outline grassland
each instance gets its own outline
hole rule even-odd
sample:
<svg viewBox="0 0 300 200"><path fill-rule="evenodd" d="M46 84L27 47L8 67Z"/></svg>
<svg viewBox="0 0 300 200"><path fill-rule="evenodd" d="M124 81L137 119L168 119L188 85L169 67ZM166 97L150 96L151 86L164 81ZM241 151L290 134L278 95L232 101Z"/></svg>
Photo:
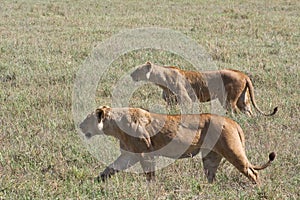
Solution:
<svg viewBox="0 0 300 200"><path fill-rule="evenodd" d="M183 0L165 1L57 1L28 0L13 1L3 0L0 6L0 149L0 199L177 199L299 199L300 171L299 158L300 128L300 65L300 6L299 1L229 1L187 1ZM157 171L157 179L155 183L147 184L143 176L130 173L120 173L106 183L95 183L93 178L105 167L89 152L76 131L72 114L72 92L77 72L96 45L125 29L130 29L153 26L167 28L181 32L204 47L219 68L235 68L248 74L253 79L258 104L264 110L269 110L277 104L280 111L273 117L264 117L259 115L253 118L247 118L242 115L233 117L245 129L247 154L252 163L262 163L269 152L276 151L277 157L272 166L261 172L262 185L258 188L254 186L227 162L222 163L217 174L217 183L208 184L202 172L201 158L177 161L168 167ZM96 96L97 104L110 104L112 87L124 73L131 68L148 60L161 64L174 65L190 67L188 61L171 53L148 49L131 52L119 57L112 63L106 76L101 78ZM149 107L159 98L159 90L152 86L145 86L136 92L131 105Z"/></svg>

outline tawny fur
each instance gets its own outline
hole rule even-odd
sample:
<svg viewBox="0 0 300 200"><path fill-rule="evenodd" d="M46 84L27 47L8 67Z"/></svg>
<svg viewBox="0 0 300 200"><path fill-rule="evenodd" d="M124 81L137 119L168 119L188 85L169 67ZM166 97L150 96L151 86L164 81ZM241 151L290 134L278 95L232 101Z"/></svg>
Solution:
<svg viewBox="0 0 300 200"><path fill-rule="evenodd" d="M172 66L160 66L147 62L147 63L138 67L131 75L134 81L138 81L143 80L152 82L160 86L163 90L163 98L170 104L174 102L179 104L186 102L188 105L192 101L206 102L214 99L218 99L224 108L229 111L237 112L241 111L249 116L253 115L251 108L251 103L258 112L264 115L269 116L274 115L277 111L277 106L270 115L263 112L258 108L255 99L253 86L249 77L245 74L237 70L227 69L211 71L205 71L201 72L197 71L188 71Z"/></svg>
<svg viewBox="0 0 300 200"><path fill-rule="evenodd" d="M178 115L167 115L152 113L142 109L136 108L116 108L102 107L89 114L86 118L80 125L82 132L89 138L95 135L103 134L115 137L120 141L121 156L113 163L109 166L97 177L103 181L117 172L128 168L140 161L148 180L152 180L155 176L155 167L154 156L163 156L176 159L192 157L200 152L204 155L203 159L204 170L209 183L214 181L217 169L223 157L227 160L254 183L259 183L258 170L266 168L275 159L275 154L271 152L268 162L261 166L254 166L248 160L245 153L245 143L244 134L240 126L234 121L228 118L216 115L210 114Z"/></svg>

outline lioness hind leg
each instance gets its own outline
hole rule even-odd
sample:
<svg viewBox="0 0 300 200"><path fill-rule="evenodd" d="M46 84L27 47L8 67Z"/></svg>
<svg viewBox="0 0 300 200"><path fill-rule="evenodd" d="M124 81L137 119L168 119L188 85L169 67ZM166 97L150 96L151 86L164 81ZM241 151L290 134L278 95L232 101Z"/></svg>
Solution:
<svg viewBox="0 0 300 200"><path fill-rule="evenodd" d="M256 170L251 167L247 167L239 168L237 167L239 171L243 173L253 184L259 184L259 178L257 170Z"/></svg>
<svg viewBox="0 0 300 200"><path fill-rule="evenodd" d="M208 154L204 155L204 157L202 158L204 169L204 171L209 183L212 183L215 179L216 172L219 165L221 161L222 157L222 156L212 151L211 150ZM201 154L203 155L203 153Z"/></svg>
<svg viewBox="0 0 300 200"><path fill-rule="evenodd" d="M238 107L237 108L237 104L236 101L229 101L227 100L225 104L224 106L223 104L223 108L226 109L227 113L226 111L227 115L229 113L234 114L238 114L240 111Z"/></svg>
<svg viewBox="0 0 300 200"><path fill-rule="evenodd" d="M250 167L248 167L247 170L247 174L245 174L248 178L249 180L250 178L250 182L251 180L253 184L258 184L260 183L259 180L258 172L254 169Z"/></svg>
<svg viewBox="0 0 300 200"><path fill-rule="evenodd" d="M239 98L237 102L237 106L241 111L249 116L252 116L253 114L251 108L250 96L248 88L245 88Z"/></svg>
<svg viewBox="0 0 300 200"><path fill-rule="evenodd" d="M228 95L226 99L225 99L221 97L218 97L218 99L222 106L227 112L225 113L231 112L232 114L237 113L239 113L240 110L239 109L237 106L237 103L238 99L231 99Z"/></svg>
<svg viewBox="0 0 300 200"><path fill-rule="evenodd" d="M232 152L227 151L223 156L232 164L252 182L252 183L257 184L259 183L257 170L253 169L246 156L245 153L240 150L240 151L237 149Z"/></svg>

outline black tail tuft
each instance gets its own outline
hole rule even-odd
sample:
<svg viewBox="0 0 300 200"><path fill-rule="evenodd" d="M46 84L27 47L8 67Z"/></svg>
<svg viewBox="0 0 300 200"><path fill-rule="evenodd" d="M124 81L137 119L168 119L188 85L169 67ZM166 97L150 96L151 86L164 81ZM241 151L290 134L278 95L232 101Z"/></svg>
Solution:
<svg viewBox="0 0 300 200"><path fill-rule="evenodd" d="M275 152L273 152L269 154L269 161L273 161L274 160L276 156Z"/></svg>
<svg viewBox="0 0 300 200"><path fill-rule="evenodd" d="M277 114L278 108L279 107L275 107L273 112L272 114L273 116L276 112Z"/></svg>

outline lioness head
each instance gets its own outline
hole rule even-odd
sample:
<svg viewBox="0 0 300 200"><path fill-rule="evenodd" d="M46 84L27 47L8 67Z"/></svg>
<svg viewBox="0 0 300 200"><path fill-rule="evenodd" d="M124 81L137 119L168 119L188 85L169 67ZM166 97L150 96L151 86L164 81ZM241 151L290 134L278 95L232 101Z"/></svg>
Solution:
<svg viewBox="0 0 300 200"><path fill-rule="evenodd" d="M152 64L150 62L146 62L145 64L138 67L137 68L135 71L131 73L131 76L134 81L148 80L150 77L152 69Z"/></svg>
<svg viewBox="0 0 300 200"><path fill-rule="evenodd" d="M81 122L79 126L86 138L90 138L96 135L100 135L104 133L102 132L103 126L103 120L105 116L106 112L107 106L103 106L103 107L98 108L93 112L87 115L87 117Z"/></svg>

